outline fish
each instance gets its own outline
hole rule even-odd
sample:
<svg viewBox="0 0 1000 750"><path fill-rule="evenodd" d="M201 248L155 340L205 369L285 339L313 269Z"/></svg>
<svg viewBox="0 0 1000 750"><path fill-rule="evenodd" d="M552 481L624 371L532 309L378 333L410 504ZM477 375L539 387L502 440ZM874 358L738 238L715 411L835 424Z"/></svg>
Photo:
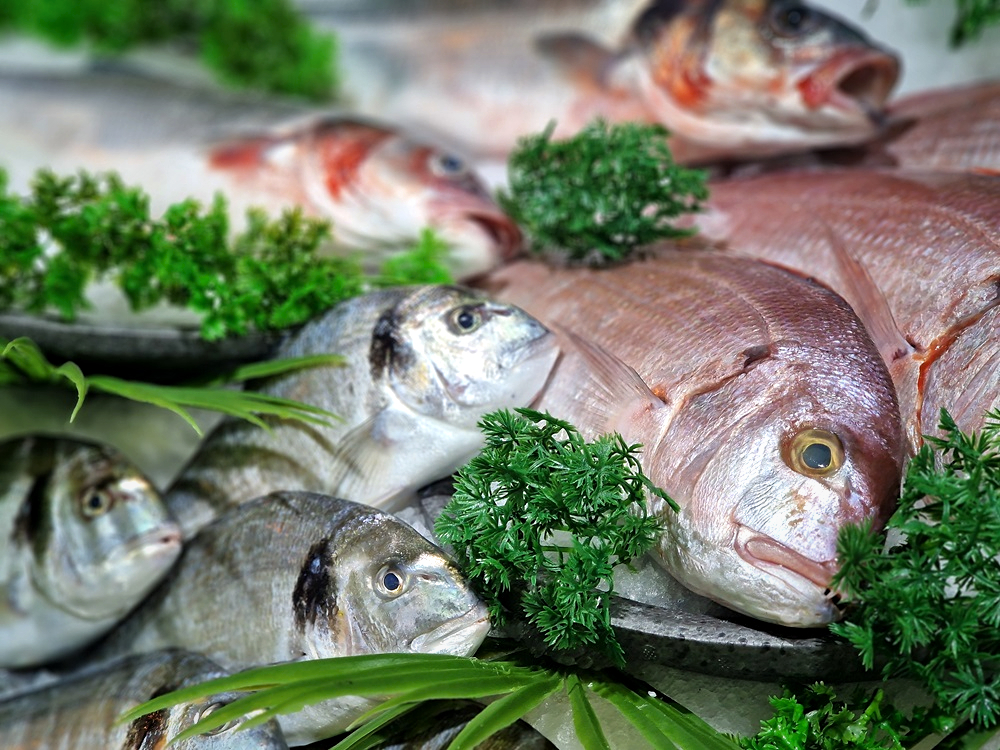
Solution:
<svg viewBox="0 0 1000 750"><path fill-rule="evenodd" d="M227 670L236 671L268 663L372 653L439 653L472 656L490 629L487 610L448 557L404 522L375 508L312 492L274 492L237 507L204 529L189 543L171 577L102 645L95 658L169 648L182 648L203 653ZM290 746L320 740L338 732L377 702L357 697L324 703L278 718Z"/></svg>
<svg viewBox="0 0 1000 750"><path fill-rule="evenodd" d="M347 9L310 12L312 20L337 32L342 54L344 97L353 111L389 119L419 131L440 136L480 161L506 157L522 137L540 133L554 120L556 139L571 136L596 117L611 122L637 121L663 124L670 132L673 155L682 163L753 157L870 140L881 131L883 107L899 76L899 58L852 26L805 3L782 0L652 0L643 4L621 3L614 13L606 2L584 10L575 25L559 26L559 18L575 23L556 7L542 6L534 16L519 8L457 13L429 13L414 22L412 14L395 14L384 7L361 19ZM593 33L603 23L604 33Z"/></svg>
<svg viewBox="0 0 1000 750"><path fill-rule="evenodd" d="M868 520L877 526L886 522L898 499L903 453L902 425L892 381L865 327L841 297L805 277L755 260L713 251L660 247L655 257L605 269L557 268L538 261L521 261L490 273L481 283L496 297L522 306L547 325L560 327L562 355L535 408L575 424L588 440L611 431L642 447L639 458L644 473L680 505L676 515L657 497L648 498L649 510L664 523L652 555L677 580L692 591L755 619L796 627L817 627L839 618L838 595L829 582L837 569L836 538L842 525Z"/></svg>
<svg viewBox="0 0 1000 750"><path fill-rule="evenodd" d="M128 614L167 574L181 552L180 530L167 511L162 497L141 472L118 451L106 445L70 438L30 435L0 441L0 534L5 541L0 550L0 668L23 668L43 664L68 655L101 637Z"/></svg>
<svg viewBox="0 0 1000 750"><path fill-rule="evenodd" d="M368 266L377 266L392 253L414 246L425 228L432 228L451 249L445 261L456 278L463 279L489 269L519 251L522 236L516 224L501 210L467 160L458 153L406 132L390 123L321 107L306 107L173 83L162 79L114 71L69 74L43 73L0 74L0 164L8 173L11 192L26 194L37 169L45 167L69 176L81 169L118 172L127 184L140 186L149 194L151 211L157 216L170 205L191 198L209 206L218 192L226 197L233 233L246 228L246 210L256 206L275 216L283 209L300 208L305 215L331 222L332 241L321 252L361 255Z"/></svg>
<svg viewBox="0 0 1000 750"><path fill-rule="evenodd" d="M702 236L732 252L764 259L803 272L831 286L851 303L878 345L897 390L910 453L918 449L925 434L937 434L940 409L947 408L962 431L982 430L987 411L1000 407L1000 338L997 325L1000 303L1000 177L973 174L861 168L767 175L749 179L713 182L707 211L696 220Z"/></svg>
<svg viewBox="0 0 1000 750"><path fill-rule="evenodd" d="M886 114L889 125L884 134L867 147L869 163L883 163L911 170L936 171L969 171L1000 176L1000 81L987 81L950 88L919 92L890 102Z"/></svg>
<svg viewBox="0 0 1000 750"><path fill-rule="evenodd" d="M474 704L453 702L428 715L423 714L409 723L406 729L396 733L385 741L376 746L376 750L446 750L454 739L483 708ZM477 750L555 750L556 746L524 720L518 720L495 733L476 746Z"/></svg>
<svg viewBox="0 0 1000 750"><path fill-rule="evenodd" d="M485 414L503 407L527 406L541 390L558 354L554 335L517 307L494 302L481 292L449 285L388 288L349 300L310 322L278 349L276 358L329 354L342 355L344 364L308 368L265 381L257 390L270 395L303 401L326 409L341 418L323 426L266 418L268 430L234 419L223 421L206 439L166 493L166 501L188 537L227 508L273 490L298 489L336 495L394 510L406 493L449 474L471 459L484 443L476 422Z"/></svg>
<svg viewBox="0 0 1000 750"><path fill-rule="evenodd" d="M128 723L119 723L119 716L141 703L168 692L226 675L225 671L205 657L196 654L173 650L135 656L128 656L27 692L0 701L0 733L5 748L21 750L76 750L83 748L106 750L149 750L166 747L179 733L237 697L232 692L192 701L146 715ZM238 723L224 725L211 733L169 745L178 750L284 750L288 747L276 722L272 720L255 727L237 731Z"/></svg>

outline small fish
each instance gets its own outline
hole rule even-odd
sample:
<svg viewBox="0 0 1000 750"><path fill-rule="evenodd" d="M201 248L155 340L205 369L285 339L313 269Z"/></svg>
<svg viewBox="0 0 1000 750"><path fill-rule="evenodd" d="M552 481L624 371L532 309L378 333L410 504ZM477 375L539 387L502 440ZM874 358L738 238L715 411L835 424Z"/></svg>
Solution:
<svg viewBox="0 0 1000 750"><path fill-rule="evenodd" d="M177 651L164 651L146 655L126 657L0 702L0 739L4 748L22 750L152 750L166 747L177 735L237 696L225 694L185 703L146 715L127 724L119 723L120 715L141 703L173 690L194 685L226 674L219 666L199 655ZM214 732L169 745L177 750L284 750L288 747L276 722L272 720L257 727L239 731L236 723L225 725Z"/></svg>
<svg viewBox="0 0 1000 750"><path fill-rule="evenodd" d="M127 184L140 186L150 195L153 214L190 197L209 205L217 192L226 197L234 231L244 227L246 209L259 206L275 216L282 208L301 207L307 215L332 221L333 246L329 252L364 252L373 263L392 251L412 247L425 227L433 228L452 249L448 263L458 279L492 268L520 249L521 235L516 225L502 212L463 158L384 124L322 109L299 107L175 85L162 80L111 73L85 75L0 75L0 166L8 171L13 192L25 193L37 169L46 166L62 174L74 174L80 169L119 172Z"/></svg>
<svg viewBox="0 0 1000 750"><path fill-rule="evenodd" d="M399 519L378 510L328 496L302 492L278 492L247 503L206 527L188 544L171 578L104 644L104 653L138 652L173 647L195 650L233 671L267 663L370 653L422 652L473 655L489 630L488 612L444 553ZM291 745L323 739L339 731L374 702L350 698L326 703L278 719Z"/></svg>
<svg viewBox="0 0 1000 750"><path fill-rule="evenodd" d="M862 323L840 296L803 277L754 260L705 251L660 249L658 257L603 270L555 269L536 262L514 263L489 275L483 282L498 298L521 304L540 319L571 331L560 360L536 407L573 422L590 437L612 430L643 446L640 460L646 474L681 506L675 515L656 497L649 504L665 525L655 556L683 585L726 606L759 619L799 627L820 626L840 616L830 579L837 569L836 537L842 525L867 519L884 524L898 497L904 447L899 412L890 377Z"/></svg>
<svg viewBox="0 0 1000 750"><path fill-rule="evenodd" d="M613 122L633 120L663 123L672 134L671 147L678 160L737 159L869 140L881 130L883 106L899 75L899 59L851 26L807 4L785 0L651 0L638 9L628 22L617 17L617 46L609 47L584 27L554 26L550 8L539 8L537 25L521 9L519 20L494 7L492 13L433 14L420 24L386 13L382 23L338 18L336 11L314 17L336 29L344 52L345 88L355 110L441 134L478 157L506 156L520 137L541 132L551 120L557 121L556 138L571 135L597 116ZM607 22L607 8L581 9L582 14Z"/></svg>
<svg viewBox="0 0 1000 750"><path fill-rule="evenodd" d="M334 494L355 501L393 508L393 498L451 473L472 457L484 443L476 422L485 414L498 408L528 405L541 390L558 354L555 339L546 328L517 308L489 300L483 293L447 285L388 289L348 301L311 322L277 351L278 358L337 353L346 359L342 366L314 367L269 380L259 390L272 395L304 401L336 413L343 420L325 427L268 419L269 431L238 420L226 420L208 436L167 494L167 501L188 536L227 507L277 489L300 489Z"/></svg>
<svg viewBox="0 0 1000 750"><path fill-rule="evenodd" d="M0 546L0 667L30 667L67 655L106 633L144 598L168 572L180 552L181 540L177 524L170 518L157 490L124 456L107 446L70 439L35 436L0 441L0 534L5 541Z"/></svg>
<svg viewBox="0 0 1000 750"><path fill-rule="evenodd" d="M1000 223L1000 177L973 174L856 169L767 175L752 179L714 182L707 212L696 221L705 236L724 243L728 249L794 268L831 286L850 302L877 343L894 381L911 450L919 446L923 435L936 433L941 407L947 408L963 431L982 429L987 411L1000 407Z"/></svg>

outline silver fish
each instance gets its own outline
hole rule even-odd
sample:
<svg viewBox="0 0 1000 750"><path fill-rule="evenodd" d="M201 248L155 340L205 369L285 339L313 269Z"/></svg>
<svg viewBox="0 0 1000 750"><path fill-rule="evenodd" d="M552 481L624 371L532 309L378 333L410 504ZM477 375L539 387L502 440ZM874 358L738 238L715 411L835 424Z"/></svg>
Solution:
<svg viewBox="0 0 1000 750"><path fill-rule="evenodd" d="M265 663L369 653L414 652L472 655L490 630L486 609L442 551L395 517L372 508L323 495L281 491L242 505L207 527L188 543L173 576L103 645L105 653L137 652L175 646L203 653L233 672ZM335 733L373 704L370 700L349 698L322 704L279 719L290 745L322 739Z"/></svg>
<svg viewBox="0 0 1000 750"><path fill-rule="evenodd" d="M126 711L166 692L200 683L226 674L219 666L199 655L177 651L165 651L147 655L126 657L0 702L0 744L9 750L149 750L165 747L177 735L219 707L234 700L235 694L223 694L185 703L147 715L127 724L118 723L118 719ZM243 731L237 729L237 724L225 725L217 731L170 745L178 750L283 750L287 747L277 723L272 720L260 726Z"/></svg>
<svg viewBox="0 0 1000 750"><path fill-rule="evenodd" d="M394 497L452 473L480 449L483 438L476 425L481 416L498 408L528 405L541 390L558 354L554 338L544 326L517 308L491 301L481 293L455 287L429 286L385 290L348 301L308 324L276 354L280 357L334 352L347 359L343 366L314 367L268 381L260 391L312 403L339 415L343 421L323 427L269 419L270 432L236 420L225 421L207 438L167 494L167 501L188 535L225 508L277 489L300 489L335 494L354 501L392 507Z"/></svg>
<svg viewBox="0 0 1000 750"><path fill-rule="evenodd" d="M168 572L181 550L180 532L153 486L127 459L110 447L72 439L32 436L0 442L0 535L5 540L0 550L0 667L22 667L40 664L67 655L106 633L144 598Z"/></svg>
<svg viewBox="0 0 1000 750"><path fill-rule="evenodd" d="M448 705L430 716L422 715L409 722L409 726L377 746L376 750L445 750L472 719L482 710L482 706L466 704ZM519 720L494 734L476 746L476 750L555 750L556 746L523 720Z"/></svg>
<svg viewBox="0 0 1000 750"><path fill-rule="evenodd" d="M644 446L640 457L645 473L682 507L676 515L653 497L649 506L666 524L655 555L674 577L697 593L758 619L801 627L822 625L840 615L829 582L837 568L836 537L843 524L869 519L884 524L897 500L904 449L899 412L890 377L861 321L842 298L808 279L757 261L710 252L663 250L658 257L605 270L553 269L539 263L515 263L491 274L484 282L499 298L520 304L544 321L561 325L580 336L574 352L568 345L536 407L571 421L591 436L613 430Z"/></svg>
<svg viewBox="0 0 1000 750"><path fill-rule="evenodd" d="M426 227L432 227L451 248L449 267L459 279L487 270L519 250L521 238L518 228L500 209L466 162L458 155L385 124L319 108L307 108L176 85L161 80L111 73L86 75L0 75L0 166L9 171L11 190L25 193L37 168L48 167L62 174L74 174L80 169L117 171L126 181L149 192L154 215L177 202L193 197L207 205L219 191L227 198L234 231L244 227L246 208L260 207L275 215L282 209L299 206L308 215L332 221L333 253L365 252L374 262L395 250L412 246Z"/></svg>
<svg viewBox="0 0 1000 750"><path fill-rule="evenodd" d="M325 16L317 9L313 16L336 31L342 44L345 92L353 109L442 135L479 157L506 156L519 137L541 132L551 120L557 121L556 138L570 135L596 116L612 121L636 120L662 123L672 132L671 149L680 161L750 157L867 140L880 132L882 108L898 76L899 60L848 24L805 3L782 0L653 1L642 4L619 2L613 15L607 2L576 13L584 18L558 25L558 8L539 8L536 15L489 6L489 12L430 13L420 22L385 7L353 22L333 10ZM590 33L603 21L603 35Z"/></svg>

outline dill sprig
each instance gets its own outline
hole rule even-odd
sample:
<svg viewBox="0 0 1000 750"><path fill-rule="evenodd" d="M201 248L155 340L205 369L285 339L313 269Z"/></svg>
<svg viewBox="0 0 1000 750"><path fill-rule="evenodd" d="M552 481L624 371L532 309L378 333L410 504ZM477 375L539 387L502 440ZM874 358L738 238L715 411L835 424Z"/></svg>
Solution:
<svg viewBox="0 0 1000 750"><path fill-rule="evenodd" d="M636 249L660 239L691 235L695 230L676 228L671 221L681 214L699 210L708 195L705 172L676 166L667 142L668 132L660 125L633 123L611 124L596 119L568 140L552 141L553 123L542 133L520 139L508 162L509 192L500 191L497 198L507 213L525 229L535 252L567 252L572 260L596 263L621 260Z"/></svg>
<svg viewBox="0 0 1000 750"><path fill-rule="evenodd" d="M908 466L899 508L886 527L903 535L903 541L883 552L883 540L864 525L844 528L837 546L842 568L833 581L856 606L846 622L831 625L832 631L849 639L859 650L865 666L872 669L878 659L885 659L883 677L904 676L918 679L938 703L961 721L968 719L976 728L992 728L1000 718L1000 478L1000 411L991 412L981 433L963 434L946 411L941 411L941 437L930 437Z"/></svg>
<svg viewBox="0 0 1000 750"><path fill-rule="evenodd" d="M248 228L230 243L227 206L220 194L206 211L194 199L172 204L158 220L150 215L149 196L140 188L126 186L116 174L93 175L82 171L76 176L60 177L47 170L38 171L27 198L7 193L5 173L0 169L0 308L36 313L56 312L68 322L90 306L84 293L91 282L104 277L114 278L135 312L165 302L201 313L201 335L207 340L293 326L349 298L386 284L441 282L451 279L444 265L447 247L428 229L410 254L389 261L384 274L366 275L358 259L318 256L317 251L329 238L328 223L304 217L300 210L287 210L272 221L259 209L248 212Z"/></svg>
<svg viewBox="0 0 1000 750"><path fill-rule="evenodd" d="M624 654L611 626L608 599L613 592L612 569L616 564L626 564L651 548L660 524L646 510L646 491L673 502L642 474L637 455L638 445L627 445L619 434L605 435L588 444L573 426L550 415L523 408L513 413L504 409L487 415L478 423L485 436L485 448L457 473L453 498L436 521L437 538L454 547L460 566L489 605L494 624L505 622L512 591L522 614L541 631L548 646L564 651L593 646L617 664L624 665Z"/></svg>
<svg viewBox="0 0 1000 750"><path fill-rule="evenodd" d="M335 37L315 31L288 0L164 0L142 2L135 0L102 0L98 2L79 2L75 0L6 0L0 6L0 31L8 28L41 37L60 46L72 46L86 42L103 54L119 54L141 44L172 42L196 50L204 63L230 85L301 96L320 101L333 99L339 84L335 61L337 50Z"/></svg>

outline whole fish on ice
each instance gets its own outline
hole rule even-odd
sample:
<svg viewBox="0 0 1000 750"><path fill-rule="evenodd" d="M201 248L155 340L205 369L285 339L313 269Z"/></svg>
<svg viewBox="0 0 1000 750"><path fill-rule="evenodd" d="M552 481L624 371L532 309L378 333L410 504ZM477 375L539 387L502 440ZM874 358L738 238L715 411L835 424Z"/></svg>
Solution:
<svg viewBox="0 0 1000 750"><path fill-rule="evenodd" d="M732 250L794 268L827 283L850 302L878 344L895 384L910 446L919 446L923 434L936 432L941 408L947 408L963 431L982 429L987 411L1000 406L1000 177L973 174L854 169L850 170L779 174L712 184L708 212L697 219L703 234Z"/></svg>
<svg viewBox="0 0 1000 750"><path fill-rule="evenodd" d="M121 715L139 704L173 690L194 685L227 674L220 667L200 655L178 651L164 651L148 655L130 656L0 702L0 741L9 750L152 750L165 747L178 735L214 710L236 698L235 694L225 694L179 704L126 723L118 723ZM169 746L178 750L285 750L287 746L276 722L272 720L263 725L239 731L235 723Z"/></svg>
<svg viewBox="0 0 1000 750"><path fill-rule="evenodd" d="M369 653L424 652L467 656L475 652L489 629L487 610L443 552L398 518L373 508L322 495L303 492L280 492L256 499L233 510L203 530L188 544L171 578L102 646L105 654L148 651L168 647L196 650L233 671L267 663ZM291 745L330 737L375 703L370 699L346 698L321 704L278 719Z"/></svg>
<svg viewBox="0 0 1000 750"><path fill-rule="evenodd" d="M0 667L34 666L70 654L106 633L143 599L167 573L181 551L180 532L155 488L123 455L108 446L67 438L32 436L0 441L0 533L4 541L0 549Z"/></svg>
<svg viewBox="0 0 1000 750"><path fill-rule="evenodd" d="M269 418L269 432L244 421L226 420L206 439L166 495L168 503L188 535L226 508L276 489L300 489L336 494L351 500L388 506L394 497L450 474L473 456L484 442L476 423L485 414L499 408L529 405L542 388L558 354L555 339L545 327L516 307L491 301L482 292L447 286L390 288L348 301L309 323L277 351L278 358L335 353L345 357L346 364L309 368L266 381L259 390L272 395L304 401L338 414L342 420L324 427Z"/></svg>
<svg viewBox="0 0 1000 750"><path fill-rule="evenodd" d="M589 29L569 17L562 27L550 3L529 14L521 7L420 14L416 17L374 4L366 16L348 9L311 9L312 18L336 31L342 47L345 95L352 109L444 135L478 157L507 155L519 137L541 132L552 119L558 122L556 138L572 134L597 115L612 122L634 120L663 123L672 133L671 146L679 161L748 157L865 141L879 133L883 106L898 77L899 60L849 25L806 4L784 0L655 0L644 4L618 3L613 13L607 2L577 14L589 16ZM600 23L615 30L613 42L589 33Z"/></svg>
<svg viewBox="0 0 1000 750"><path fill-rule="evenodd" d="M307 215L331 220L334 245L342 252L363 251L379 259L392 250L411 247L425 227L432 227L451 248L450 266L459 279L482 272L518 251L521 233L487 193L485 187L459 156L417 139L389 125L327 111L181 86L137 76L92 73L88 75L0 74L0 166L8 171L13 192L25 192L38 167L48 167L61 174L75 174L79 169L115 171L150 194L154 215L173 203L194 197L207 206L218 191L226 197L235 229L242 227L248 207L262 207L275 216L281 209L300 206Z"/></svg>
<svg viewBox="0 0 1000 750"><path fill-rule="evenodd" d="M842 525L867 519L885 522L897 500L904 449L899 413L890 377L862 323L842 298L805 278L760 262L717 253L663 249L658 257L602 270L552 268L538 262L517 262L492 273L483 282L498 298L516 302L541 320L576 333L576 347L564 346L562 356L536 407L578 425L589 437L612 430L643 446L640 459L645 473L682 507L675 515L656 497L649 503L665 524L655 555L673 576L694 591L756 618L794 626L817 626L839 616L829 580L837 568L836 539Z"/></svg>

